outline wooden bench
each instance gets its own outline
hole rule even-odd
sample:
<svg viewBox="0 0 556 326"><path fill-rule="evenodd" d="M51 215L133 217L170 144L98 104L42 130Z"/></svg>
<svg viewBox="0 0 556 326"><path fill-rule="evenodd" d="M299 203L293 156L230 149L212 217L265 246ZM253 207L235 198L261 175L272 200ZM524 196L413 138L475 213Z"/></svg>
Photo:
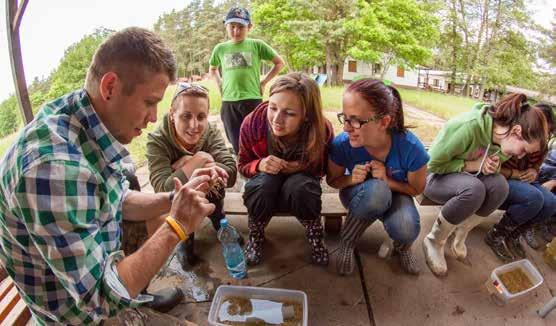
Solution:
<svg viewBox="0 0 556 326"><path fill-rule="evenodd" d="M415 199L418 204L422 206L439 206L442 205L438 203L433 201L427 197L423 194L421 194L417 196L416 195Z"/></svg>
<svg viewBox="0 0 556 326"><path fill-rule="evenodd" d="M322 196L322 207L321 214L325 219L325 229L327 233L337 233L340 231L342 223L342 217L346 215L347 212L341 203L337 193L324 193ZM231 215L247 215L247 209L243 203L242 193L234 192L227 192L224 202L224 213ZM284 213L277 213L276 216L289 216L292 214Z"/></svg>
<svg viewBox="0 0 556 326"><path fill-rule="evenodd" d="M19 295L16 287L10 277L7 277L0 282L0 325L26 325L31 317L31 314L25 303Z"/></svg>

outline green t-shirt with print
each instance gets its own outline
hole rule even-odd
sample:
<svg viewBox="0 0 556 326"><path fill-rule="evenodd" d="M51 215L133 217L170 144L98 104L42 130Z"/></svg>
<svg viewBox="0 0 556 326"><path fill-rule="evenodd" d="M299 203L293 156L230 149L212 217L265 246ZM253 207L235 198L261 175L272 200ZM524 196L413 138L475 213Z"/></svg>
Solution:
<svg viewBox="0 0 556 326"><path fill-rule="evenodd" d="M262 60L271 61L278 53L262 40L248 38L239 43L234 43L229 41L218 44L213 50L210 60L210 65L214 67L221 67L222 75L222 101L236 101L248 99L261 99L260 88L260 72Z"/></svg>

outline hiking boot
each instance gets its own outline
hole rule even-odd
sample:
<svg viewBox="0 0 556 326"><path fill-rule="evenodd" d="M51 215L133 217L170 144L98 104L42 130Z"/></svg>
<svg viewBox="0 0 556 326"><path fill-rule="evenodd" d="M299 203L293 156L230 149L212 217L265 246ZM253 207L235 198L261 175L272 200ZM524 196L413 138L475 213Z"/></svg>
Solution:
<svg viewBox="0 0 556 326"><path fill-rule="evenodd" d="M489 230L485 238L485 241L490 248L497 257L504 262L512 262L515 258L506 245L505 240L517 226L515 224L511 219L511 218L504 214L503 218Z"/></svg>
<svg viewBox="0 0 556 326"><path fill-rule="evenodd" d="M523 232L523 237L525 238L526 242L531 248L536 250L540 248L540 245L536 237L536 232L534 227L527 227Z"/></svg>

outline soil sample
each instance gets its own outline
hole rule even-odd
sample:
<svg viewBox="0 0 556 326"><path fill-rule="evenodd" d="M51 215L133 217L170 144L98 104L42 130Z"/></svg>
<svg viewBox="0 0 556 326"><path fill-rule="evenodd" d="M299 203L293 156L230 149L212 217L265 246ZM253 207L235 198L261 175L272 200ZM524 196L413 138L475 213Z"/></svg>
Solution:
<svg viewBox="0 0 556 326"><path fill-rule="evenodd" d="M527 290L533 286L532 282L524 271L520 267L512 270L502 273L498 275L503 284L506 288L511 294L515 294Z"/></svg>

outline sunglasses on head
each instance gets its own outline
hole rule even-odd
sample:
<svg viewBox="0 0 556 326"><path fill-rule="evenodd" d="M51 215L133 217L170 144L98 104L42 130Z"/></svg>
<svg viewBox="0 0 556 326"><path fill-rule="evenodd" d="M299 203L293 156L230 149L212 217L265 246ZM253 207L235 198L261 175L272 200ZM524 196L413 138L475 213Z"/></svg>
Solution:
<svg viewBox="0 0 556 326"><path fill-rule="evenodd" d="M172 99L172 102L182 93L190 89L194 89L206 94L208 94L209 90L205 87L202 85L194 83L182 82L177 83L177 84L175 93Z"/></svg>

